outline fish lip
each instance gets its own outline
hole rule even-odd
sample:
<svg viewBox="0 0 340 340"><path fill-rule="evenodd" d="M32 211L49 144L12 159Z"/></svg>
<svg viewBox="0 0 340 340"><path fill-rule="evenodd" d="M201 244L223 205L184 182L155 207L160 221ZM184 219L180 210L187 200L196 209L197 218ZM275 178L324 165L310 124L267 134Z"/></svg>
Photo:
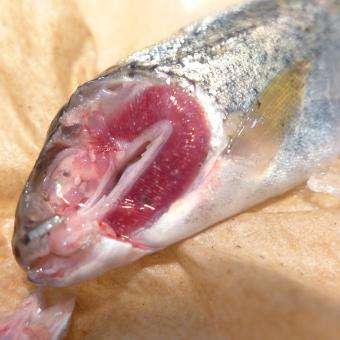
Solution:
<svg viewBox="0 0 340 340"><path fill-rule="evenodd" d="M29 269L27 273L27 277L30 282L36 285L46 286L49 285L49 282L56 282L63 279L65 276L65 272L61 270L54 273L52 279L49 279L49 276L44 276L47 274L40 273L41 276L40 277L38 273L37 275L37 270L35 270Z"/></svg>
<svg viewBox="0 0 340 340"><path fill-rule="evenodd" d="M63 258L56 256L52 254L49 254L40 258L39 259L39 264L35 264L27 267L27 276L28 280L34 284L39 285L46 286L50 285L57 286L63 286L62 281L69 275L78 268L81 263L81 259L77 259L77 261L72 261L71 265L68 264L68 261L72 260L72 256ZM60 262L53 266L53 265L49 268L43 268L43 265L51 261L51 258L57 258ZM60 284L57 283L60 282Z"/></svg>

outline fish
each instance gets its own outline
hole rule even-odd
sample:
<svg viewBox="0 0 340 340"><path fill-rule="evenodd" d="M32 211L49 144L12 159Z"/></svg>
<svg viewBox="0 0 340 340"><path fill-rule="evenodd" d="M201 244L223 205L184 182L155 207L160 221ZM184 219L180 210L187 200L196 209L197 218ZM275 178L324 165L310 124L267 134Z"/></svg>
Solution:
<svg viewBox="0 0 340 340"><path fill-rule="evenodd" d="M279 195L308 180L318 165L340 156L340 37L340 4L338 0L256 0L206 18L183 29L169 39L135 53L79 87L61 109L50 125L44 145L18 202L12 246L14 255L32 282L39 285L66 286L96 277L113 268L125 265L198 233L214 224L275 196Z"/></svg>
<svg viewBox="0 0 340 340"><path fill-rule="evenodd" d="M34 340L38 339L43 340L62 340L66 334L70 322L70 318L74 307L74 298L70 297L62 300L50 306L46 306L43 299L42 291L36 290L29 296L22 303L14 314L0 321L0 338L3 340Z"/></svg>

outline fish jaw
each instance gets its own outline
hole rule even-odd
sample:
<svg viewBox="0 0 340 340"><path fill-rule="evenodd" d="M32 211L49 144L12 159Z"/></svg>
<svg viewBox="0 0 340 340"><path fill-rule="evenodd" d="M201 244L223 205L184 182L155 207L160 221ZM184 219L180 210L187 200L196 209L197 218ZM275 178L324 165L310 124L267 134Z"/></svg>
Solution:
<svg viewBox="0 0 340 340"><path fill-rule="evenodd" d="M140 242L135 236L139 231L151 228L179 199L184 198L200 184L225 142L221 118L217 119L215 108L208 106L203 95L194 95L183 87L156 80L152 82L148 80L111 80L103 79L84 84L72 97L69 104L51 127L52 133L48 139L22 195L17 208L15 231L13 239L13 250L18 261L28 272L29 279L36 284L58 286L64 286L94 277L111 268L126 264L161 248L158 244ZM180 228L177 223L169 228Z"/></svg>
<svg viewBox="0 0 340 340"><path fill-rule="evenodd" d="M0 321L0 338L13 340L18 339L26 340L41 339L50 339L55 340L62 339L66 334L75 302L74 298L69 298L61 301L51 306L45 307L42 301L41 295L39 292L35 292L27 298L13 315L4 320Z"/></svg>
<svg viewBox="0 0 340 340"><path fill-rule="evenodd" d="M28 279L35 284L47 286L62 287L82 282L88 279L97 277L103 273L113 268L125 265L153 252L157 251L157 248L145 247L141 248L140 244L120 241L107 236L100 236L93 246L86 248L85 251L81 251L74 255L64 258L53 256L48 256L33 264L28 271Z"/></svg>

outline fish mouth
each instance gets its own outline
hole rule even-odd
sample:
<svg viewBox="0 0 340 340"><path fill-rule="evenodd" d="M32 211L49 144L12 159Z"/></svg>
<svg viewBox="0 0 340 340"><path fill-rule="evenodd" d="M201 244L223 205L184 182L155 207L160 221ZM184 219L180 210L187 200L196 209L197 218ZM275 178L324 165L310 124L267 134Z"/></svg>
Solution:
<svg viewBox="0 0 340 340"><path fill-rule="evenodd" d="M93 254L98 251L97 245L107 239L128 245L143 252L150 252L153 246L141 244L133 238L136 233L151 226L180 197L191 187L208 155L210 135L204 112L195 97L178 86L142 81L114 82L110 81L95 91L86 101L72 97L70 103L77 103L75 107L69 106L59 120L59 126L43 149L17 210L17 224L13 245L18 260L29 272L29 278L36 283L62 280L73 271L82 271L81 267L92 261ZM82 91L78 90L75 96L81 96Z"/></svg>

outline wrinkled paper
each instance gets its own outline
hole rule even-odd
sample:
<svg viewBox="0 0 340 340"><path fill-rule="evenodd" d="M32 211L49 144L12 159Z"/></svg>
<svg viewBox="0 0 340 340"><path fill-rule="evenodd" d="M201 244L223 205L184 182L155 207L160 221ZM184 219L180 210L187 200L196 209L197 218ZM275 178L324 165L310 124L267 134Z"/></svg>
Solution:
<svg viewBox="0 0 340 340"><path fill-rule="evenodd" d="M324 194L311 192L304 185L289 193L245 212L165 250L142 259L126 267L113 270L97 279L64 289L47 289L51 298L64 291L73 292L76 296L76 307L67 339L323 339L340 339L340 199ZM0 94L1 99L0 122L0 232L0 316L10 313L32 289L12 255L10 243L16 202L42 145L49 123L77 86L132 52L166 37L181 27L204 15L232 5L238 0L147 0L79 0L75 2L64 0L31 1L3 0L0 4Z"/></svg>

